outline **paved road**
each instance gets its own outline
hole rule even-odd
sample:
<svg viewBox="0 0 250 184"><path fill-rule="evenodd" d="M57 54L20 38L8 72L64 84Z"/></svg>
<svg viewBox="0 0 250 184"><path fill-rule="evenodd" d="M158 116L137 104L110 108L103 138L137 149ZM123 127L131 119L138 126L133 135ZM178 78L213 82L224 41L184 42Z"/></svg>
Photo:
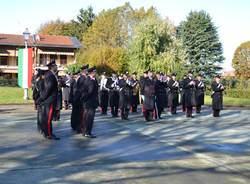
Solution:
<svg viewBox="0 0 250 184"><path fill-rule="evenodd" d="M176 116L164 115L164 119L156 122L145 123L139 113L131 115L129 121L123 121L118 118L114 119L108 116L102 116L97 113L94 130L98 137L90 140L72 132L70 126L70 111L63 112L61 121L54 124L55 133L61 137L61 141L51 140L45 140L36 132L36 116L31 106L0 106L0 183L7 184L30 184L60 183L64 184L83 183L95 184L108 183L132 183L207 184L250 184L250 110L230 109L222 111L222 117L215 119L211 116L211 111L207 107L201 115L196 115L195 119L186 119L182 112Z"/></svg>

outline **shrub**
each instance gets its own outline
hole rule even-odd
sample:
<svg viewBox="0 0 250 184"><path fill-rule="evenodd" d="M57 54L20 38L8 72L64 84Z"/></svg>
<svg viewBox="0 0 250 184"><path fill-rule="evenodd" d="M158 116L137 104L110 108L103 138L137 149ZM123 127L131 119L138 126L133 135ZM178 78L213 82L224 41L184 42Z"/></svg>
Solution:
<svg viewBox="0 0 250 184"><path fill-rule="evenodd" d="M0 86L4 86L15 87L17 86L17 79L15 78L11 78L11 79L1 76L0 77Z"/></svg>
<svg viewBox="0 0 250 184"><path fill-rule="evenodd" d="M250 100L250 89L243 89L241 88L237 89L239 88L234 89L230 88L232 89L226 89L225 92L225 96L237 98L249 98Z"/></svg>

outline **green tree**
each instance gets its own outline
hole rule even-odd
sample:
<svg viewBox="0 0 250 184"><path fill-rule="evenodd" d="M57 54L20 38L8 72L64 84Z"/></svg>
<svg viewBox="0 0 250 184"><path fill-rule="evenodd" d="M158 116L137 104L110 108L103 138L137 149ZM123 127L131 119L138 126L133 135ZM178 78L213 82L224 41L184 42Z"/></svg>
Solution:
<svg viewBox="0 0 250 184"><path fill-rule="evenodd" d="M40 34L55 35L75 36L76 37L81 41L83 37L84 34L87 30L92 24L95 18L95 14L93 13L93 9L94 8L90 7L85 10L86 9L81 9L79 10L79 14L77 15L76 20L71 20L70 22L66 22L59 19L49 21L45 23L40 26L37 32Z"/></svg>
<svg viewBox="0 0 250 184"><path fill-rule="evenodd" d="M79 10L79 14L77 15L76 20L72 20L71 23L71 35L77 36L76 37L80 40L82 40L84 34L87 30L92 24L94 20L96 15L94 14L93 9L91 6L86 9L86 10L82 8L82 9Z"/></svg>
<svg viewBox="0 0 250 184"><path fill-rule="evenodd" d="M83 66L78 63L74 63L76 64L72 64L68 65L65 69L65 72L69 74L74 74L81 71L81 66Z"/></svg>
<svg viewBox="0 0 250 184"><path fill-rule="evenodd" d="M150 17L153 13L154 9L150 9L147 11L141 10L133 10L133 9L128 2L124 5L113 9L103 10L95 19L92 25L83 36L83 47L78 55L78 61L84 63L89 63L101 67L108 67L106 68L109 72L111 70L119 72L123 72L127 70L128 62L129 58L128 55L128 43L133 35L133 27L142 19L144 19L144 15L148 14Z"/></svg>
<svg viewBox="0 0 250 184"><path fill-rule="evenodd" d="M250 77L250 41L247 42L243 43L236 49L236 50L234 54L233 61L232 61L236 76L242 79L249 79Z"/></svg>
<svg viewBox="0 0 250 184"><path fill-rule="evenodd" d="M96 66L98 70L97 70L99 73L104 71L109 74L112 72L122 72L126 71L127 67L126 61L128 60L127 55L127 53L125 49L121 47L112 47L105 44L104 44L102 45L101 45L97 48L92 47L88 49L87 49L77 58L81 57L80 61L83 63L87 63L91 65L92 66Z"/></svg>
<svg viewBox="0 0 250 184"><path fill-rule="evenodd" d="M130 60L129 67L131 71L137 70L140 73L145 70L150 68L156 71L162 71L168 73L172 72L176 72L181 75L183 68L185 53L183 49L181 41L176 38L176 30L173 24L172 24L167 20L162 20L159 16L155 16L144 20L136 26L134 31L134 35L130 43L129 52Z"/></svg>
<svg viewBox="0 0 250 184"><path fill-rule="evenodd" d="M178 28L178 34L183 41L183 43L186 49L187 55L187 66L191 69L193 69L196 74L200 72L204 72L205 76L210 77L220 72L221 68L220 64L224 61L222 45L219 39L217 29L214 24L209 14L204 11L191 11L188 16L186 20L182 22Z"/></svg>

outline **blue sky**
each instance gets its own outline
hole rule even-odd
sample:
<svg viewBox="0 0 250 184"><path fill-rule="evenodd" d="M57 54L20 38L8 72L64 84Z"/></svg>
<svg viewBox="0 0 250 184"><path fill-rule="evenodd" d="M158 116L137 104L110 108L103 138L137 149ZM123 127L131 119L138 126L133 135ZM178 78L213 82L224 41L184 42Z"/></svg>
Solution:
<svg viewBox="0 0 250 184"><path fill-rule="evenodd" d="M95 13L97 13L104 9L110 9L122 5L126 2L129 2L135 8L139 8L143 6L146 8L152 6L156 7L162 17L169 17L172 22L176 25L179 25L180 21L185 20L186 17L191 10L204 10L208 12L212 18L219 32L220 39L223 45L224 51L224 55L226 58L224 65L223 63L224 70L231 70L231 62L235 49L243 42L250 41L250 0L153 0L135 0L131 1L125 0L9 0L1 2L0 13L0 20L1 24L0 29L0 33L6 33L21 34L27 26L31 33L35 33L40 24L49 20L53 20L59 18L66 21L70 20L76 17L80 8L86 8L91 5L94 9Z"/></svg>

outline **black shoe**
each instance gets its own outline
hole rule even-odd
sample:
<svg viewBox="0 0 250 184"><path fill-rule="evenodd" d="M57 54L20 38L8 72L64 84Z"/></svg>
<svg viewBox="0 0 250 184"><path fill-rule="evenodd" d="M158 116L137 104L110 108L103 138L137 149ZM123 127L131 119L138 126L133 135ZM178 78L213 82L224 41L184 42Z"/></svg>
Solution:
<svg viewBox="0 0 250 184"><path fill-rule="evenodd" d="M55 136L46 136L47 139L52 140L60 140L60 138Z"/></svg>
<svg viewBox="0 0 250 184"><path fill-rule="evenodd" d="M77 134L82 134L82 131L81 130L77 130L76 133Z"/></svg>
<svg viewBox="0 0 250 184"><path fill-rule="evenodd" d="M96 136L92 134L85 134L82 136L89 138L96 138Z"/></svg>

